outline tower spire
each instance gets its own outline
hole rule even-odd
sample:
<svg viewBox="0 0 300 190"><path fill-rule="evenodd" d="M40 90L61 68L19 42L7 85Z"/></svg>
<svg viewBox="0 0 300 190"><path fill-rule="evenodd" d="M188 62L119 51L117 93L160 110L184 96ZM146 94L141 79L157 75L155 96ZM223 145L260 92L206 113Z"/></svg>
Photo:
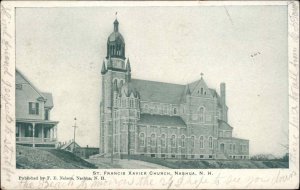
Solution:
<svg viewBox="0 0 300 190"><path fill-rule="evenodd" d="M191 95L191 91L190 90L189 85L187 85L187 89L186 93L187 95Z"/></svg>
<svg viewBox="0 0 300 190"><path fill-rule="evenodd" d="M119 23L117 19L117 17L114 22L114 32L118 32L118 27Z"/></svg>
<svg viewBox="0 0 300 190"><path fill-rule="evenodd" d="M101 72L101 74L105 74L106 72L106 68L104 60L103 62Z"/></svg>
<svg viewBox="0 0 300 190"><path fill-rule="evenodd" d="M126 68L127 72L131 72L131 68L129 58L127 60Z"/></svg>

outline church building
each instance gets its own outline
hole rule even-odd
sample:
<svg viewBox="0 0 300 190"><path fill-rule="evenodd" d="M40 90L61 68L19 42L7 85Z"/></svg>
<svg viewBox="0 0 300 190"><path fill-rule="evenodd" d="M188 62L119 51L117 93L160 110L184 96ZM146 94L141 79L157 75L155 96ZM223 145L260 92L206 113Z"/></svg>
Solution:
<svg viewBox="0 0 300 190"><path fill-rule="evenodd" d="M200 79L184 85L159 82L131 78L131 64L128 58L125 57L125 42L123 37L119 31L119 23L117 19L114 22L114 29L108 38L107 43L107 55L103 62L101 73L102 76L100 114L100 152L108 156L120 157L123 155L141 155L159 158L190 159L249 159L249 140L237 138L232 136L233 127L228 124L228 108L226 104L226 87L225 83L220 83L220 93L218 94L216 90L208 87L202 75Z"/></svg>

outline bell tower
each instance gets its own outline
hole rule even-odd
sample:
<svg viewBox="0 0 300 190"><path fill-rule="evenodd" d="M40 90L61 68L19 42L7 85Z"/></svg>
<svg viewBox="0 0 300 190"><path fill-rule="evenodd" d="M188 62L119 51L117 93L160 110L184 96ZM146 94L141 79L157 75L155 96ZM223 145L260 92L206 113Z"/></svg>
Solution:
<svg viewBox="0 0 300 190"><path fill-rule="evenodd" d="M117 97L118 92L126 82L129 82L131 74L131 70L130 66L129 59L126 60L125 53L125 43L124 39L122 35L119 31L119 23L117 19L113 22L113 32L109 36L107 40L107 53L102 65L101 73L102 77L101 99L100 110L100 153L111 153L113 145L115 147L117 143L112 143L116 140L113 135L115 135L116 129L113 129L115 117L114 114L117 108L115 107L114 103Z"/></svg>

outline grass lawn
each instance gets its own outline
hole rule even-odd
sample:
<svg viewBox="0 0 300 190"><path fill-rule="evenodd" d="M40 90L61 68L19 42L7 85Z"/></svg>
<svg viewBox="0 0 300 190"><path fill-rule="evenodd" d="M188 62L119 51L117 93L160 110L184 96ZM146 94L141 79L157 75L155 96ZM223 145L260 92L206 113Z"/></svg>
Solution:
<svg viewBox="0 0 300 190"><path fill-rule="evenodd" d="M289 163L287 162L276 160L261 161L245 160L181 160L169 159L153 158L145 156L135 155L131 155L131 159L139 160L147 162L153 163L174 169L223 169L221 168L228 169L249 169L254 168L252 169L282 168L287 168L289 167Z"/></svg>
<svg viewBox="0 0 300 190"><path fill-rule="evenodd" d="M96 166L78 157L72 153L65 151L57 149L41 149L29 147L21 146L17 145L16 150L16 165L18 169L80 169L97 168Z"/></svg>

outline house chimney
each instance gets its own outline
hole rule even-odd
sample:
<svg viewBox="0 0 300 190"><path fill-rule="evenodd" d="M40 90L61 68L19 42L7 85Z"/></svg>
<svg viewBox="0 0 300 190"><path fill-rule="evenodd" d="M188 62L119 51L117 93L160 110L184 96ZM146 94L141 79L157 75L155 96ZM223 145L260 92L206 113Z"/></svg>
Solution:
<svg viewBox="0 0 300 190"><path fill-rule="evenodd" d="M226 88L225 83L221 83L220 86L220 91L221 101L222 105L226 105Z"/></svg>

